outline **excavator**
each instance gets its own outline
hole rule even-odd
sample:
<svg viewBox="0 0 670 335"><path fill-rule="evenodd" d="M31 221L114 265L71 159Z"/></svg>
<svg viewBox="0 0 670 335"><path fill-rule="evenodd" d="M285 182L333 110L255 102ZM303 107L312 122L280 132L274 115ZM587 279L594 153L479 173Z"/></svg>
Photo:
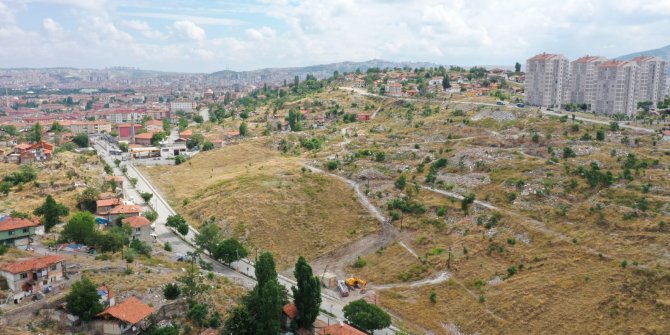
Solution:
<svg viewBox="0 0 670 335"><path fill-rule="evenodd" d="M356 289L360 288L361 289L360 293L364 293L366 292L366 288L367 282L364 280L356 276L347 278L345 282L348 287L352 289Z"/></svg>

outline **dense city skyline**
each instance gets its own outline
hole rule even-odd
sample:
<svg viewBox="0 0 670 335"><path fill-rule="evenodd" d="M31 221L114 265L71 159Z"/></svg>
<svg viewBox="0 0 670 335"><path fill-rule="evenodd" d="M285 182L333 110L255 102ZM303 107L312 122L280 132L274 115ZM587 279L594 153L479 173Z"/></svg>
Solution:
<svg viewBox="0 0 670 335"><path fill-rule="evenodd" d="M161 71L210 72L226 69L247 70L270 67L290 67L346 61L360 61L376 58L394 61L427 61L441 64L482 65L512 64L540 51L561 53L573 58L589 53L610 57L660 47L670 43L664 29L670 22L670 3L663 1L570 1L566 3L528 1L500 2L484 0L472 1L420 1L409 3L398 1L341 1L324 3L311 1L263 0L250 3L227 1L213 3L194 1L183 4L176 2L126 1L40 0L23 1L0 0L0 35L2 67L55 67L66 66L92 68L127 66Z"/></svg>

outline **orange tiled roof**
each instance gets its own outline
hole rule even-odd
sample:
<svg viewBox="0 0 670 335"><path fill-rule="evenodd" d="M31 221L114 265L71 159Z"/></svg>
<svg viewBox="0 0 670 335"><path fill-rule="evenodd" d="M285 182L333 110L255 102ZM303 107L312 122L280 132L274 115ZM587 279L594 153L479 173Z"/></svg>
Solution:
<svg viewBox="0 0 670 335"><path fill-rule="evenodd" d="M115 207L110 210L110 214L117 214L136 213L140 213L142 209L138 206L134 205L128 205L122 204Z"/></svg>
<svg viewBox="0 0 670 335"><path fill-rule="evenodd" d="M4 220L0 222L0 231L6 231L18 229L31 227L38 226L39 224L30 220L22 218L15 218L9 217Z"/></svg>
<svg viewBox="0 0 670 335"><path fill-rule="evenodd" d="M48 255L50 256L45 256L26 260L18 262L7 264L2 267L2 270L15 274L33 270L43 269L51 265L55 264L64 260L64 257L59 255Z"/></svg>
<svg viewBox="0 0 670 335"><path fill-rule="evenodd" d="M133 217L129 217L122 220L122 222L127 223L130 227L134 228L138 228L152 224L151 223L147 218L140 216L135 216Z"/></svg>
<svg viewBox="0 0 670 335"><path fill-rule="evenodd" d="M149 316L154 310L153 308L145 304L134 296L132 296L124 301L123 303L108 308L96 316L109 316L132 324L136 324Z"/></svg>
<svg viewBox="0 0 670 335"><path fill-rule="evenodd" d="M285 305L284 305L282 309L283 313L285 313L288 317L292 319L296 319L298 315L298 310L294 303L289 303Z"/></svg>
<svg viewBox="0 0 670 335"><path fill-rule="evenodd" d="M108 199L96 200L96 206L99 207L103 207L114 206L119 204L119 200L116 198L112 198Z"/></svg>
<svg viewBox="0 0 670 335"><path fill-rule="evenodd" d="M154 134L153 132L146 132L148 133L143 133L135 135L135 139L148 139L148 140L152 139L152 138Z"/></svg>
<svg viewBox="0 0 670 335"><path fill-rule="evenodd" d="M352 327L345 323L339 323L330 325L320 330L319 334L342 335L367 335L366 333L357 329Z"/></svg>

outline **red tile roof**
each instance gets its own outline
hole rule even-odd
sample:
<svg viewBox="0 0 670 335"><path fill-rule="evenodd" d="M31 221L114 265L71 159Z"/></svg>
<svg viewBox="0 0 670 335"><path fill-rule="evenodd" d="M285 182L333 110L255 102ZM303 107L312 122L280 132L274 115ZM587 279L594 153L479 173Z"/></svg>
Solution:
<svg viewBox="0 0 670 335"><path fill-rule="evenodd" d="M8 272L15 274L33 270L43 269L51 265L55 264L64 260L64 257L59 255L48 255L50 256L45 256L8 264L4 265L1 269Z"/></svg>
<svg viewBox="0 0 670 335"><path fill-rule="evenodd" d="M185 130L179 133L180 136L191 136L193 132L191 131L193 130L188 129L186 130Z"/></svg>
<svg viewBox="0 0 670 335"><path fill-rule="evenodd" d="M339 323L327 326L319 331L319 334L340 335L367 335L366 333L357 329L352 327L345 323Z"/></svg>
<svg viewBox="0 0 670 335"><path fill-rule="evenodd" d="M110 214L119 214L136 213L140 213L142 208L136 205L127 205L123 204L115 207L110 210Z"/></svg>
<svg viewBox="0 0 670 335"><path fill-rule="evenodd" d="M103 207L114 206L120 204L119 199L115 198L110 198L112 199L107 199L97 200L96 202L96 206L99 207Z"/></svg>
<svg viewBox="0 0 670 335"><path fill-rule="evenodd" d="M6 231L18 229L31 227L38 226L39 224L30 220L22 218L17 218L7 217L6 219L0 222L0 231Z"/></svg>
<svg viewBox="0 0 670 335"><path fill-rule="evenodd" d="M145 304L134 296L132 296L124 301L123 303L108 308L96 316L109 316L132 324L136 324L149 316L154 310L153 308Z"/></svg>
<svg viewBox="0 0 670 335"><path fill-rule="evenodd" d="M145 139L149 140L153 138L154 133L150 132L146 132L148 133L143 133L135 135L135 139Z"/></svg>
<svg viewBox="0 0 670 335"><path fill-rule="evenodd" d="M551 54L541 53L543 54L539 54L529 59L530 60L549 60L557 57L561 57L561 55L555 54Z"/></svg>
<svg viewBox="0 0 670 335"><path fill-rule="evenodd" d="M647 56L643 55L643 56L636 57L631 60L631 61L640 62L652 60L656 60L656 57L651 56Z"/></svg>
<svg viewBox="0 0 670 335"><path fill-rule="evenodd" d="M604 62L599 65L601 67L622 67L629 64L631 62L626 61L610 60L605 62Z"/></svg>
<svg viewBox="0 0 670 335"><path fill-rule="evenodd" d="M133 217L129 217L122 220L122 222L127 223L130 227L135 228L139 228L145 226L151 225L151 223L147 218L140 216L135 216Z"/></svg>
<svg viewBox="0 0 670 335"><path fill-rule="evenodd" d="M294 303L291 303L284 305L282 309L283 313L287 315L290 319L296 319L299 313L297 308Z"/></svg>
<svg viewBox="0 0 670 335"><path fill-rule="evenodd" d="M589 55L578 58L575 62L585 63L598 60L602 58L603 57L595 56L587 56Z"/></svg>

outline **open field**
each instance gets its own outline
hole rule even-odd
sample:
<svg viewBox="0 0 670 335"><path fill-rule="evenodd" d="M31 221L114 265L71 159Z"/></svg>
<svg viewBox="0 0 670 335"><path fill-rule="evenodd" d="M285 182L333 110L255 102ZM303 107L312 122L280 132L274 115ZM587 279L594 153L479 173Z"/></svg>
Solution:
<svg viewBox="0 0 670 335"><path fill-rule="evenodd" d="M438 101L406 101L365 96L353 92L328 90L276 108L261 107L249 118L254 139L242 139L240 144L205 153L178 167L144 168L178 208L194 222L214 219L229 233L244 238L251 245L275 252L283 268L299 253L308 255L318 273L326 267L340 275L360 275L381 304L417 333L449 334L458 329L465 333L570 333L667 333L670 295L670 190L667 185L670 145L653 134L572 120L569 113L563 118L544 116L535 110L496 105L493 97L455 97L480 104L446 104ZM371 121L345 122L335 118L325 126L294 133L261 133L268 114L285 115L290 108L301 108L308 116L335 110L337 114L363 112L375 115ZM360 206L349 187L333 178L302 171L302 163L335 173L360 188L369 202L392 221L393 240L384 247L360 248L352 240L379 242L375 235L365 235L379 226ZM464 209L460 198L471 194L476 201ZM317 147L304 146L305 140L319 142ZM433 291L437 301L429 301Z"/></svg>
<svg viewBox="0 0 670 335"><path fill-rule="evenodd" d="M143 169L162 189L180 212L197 225L205 220L213 220L222 226L226 233L243 239L255 248L273 251L280 268L293 264L299 254L311 259L332 250L342 244L376 230L378 224L357 202L352 190L345 184L331 177L303 171L297 159L283 156L259 142L249 142L197 155L187 163L174 167L153 167Z"/></svg>

